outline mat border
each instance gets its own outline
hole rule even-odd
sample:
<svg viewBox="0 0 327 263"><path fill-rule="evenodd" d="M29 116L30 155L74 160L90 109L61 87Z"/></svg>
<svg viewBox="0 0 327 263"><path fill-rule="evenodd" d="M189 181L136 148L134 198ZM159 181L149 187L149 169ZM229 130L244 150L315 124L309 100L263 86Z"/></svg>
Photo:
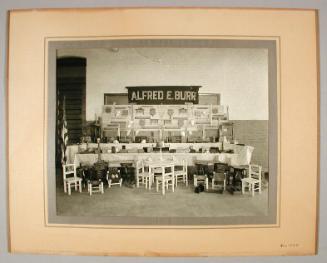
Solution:
<svg viewBox="0 0 327 263"><path fill-rule="evenodd" d="M226 248L226 250L219 250L208 247L200 252L198 248L192 252L188 252L191 250L186 250L179 246L177 251L173 248L171 253L159 248L153 249L152 243L147 249L143 246L141 250L129 249L129 251L123 251L116 248L111 249L107 249L91 247L86 247L81 244L77 244L68 251L63 249L62 246L50 249L48 247L44 249L38 242L38 240L34 240L32 244L24 243L24 238L16 232L11 231L21 225L17 221L13 216L14 212L20 211L14 206L16 201L13 199L12 190L10 191L12 184L17 179L13 177L12 168L12 164L9 157L8 167L9 173L8 185L9 191L8 191L10 235L10 250L13 252L24 252L45 253L77 254L80 255L112 255L129 256L133 255L142 256L202 256L225 255L313 255L317 250L317 212L319 193L319 183L319 169L316 167L313 178L316 191L311 199L314 203L315 218L315 222L312 222L312 216L305 217L305 220L310 220L310 240L313 236L314 242L308 243L309 240L303 238L303 233L299 241L305 242L302 244L298 244L299 246L292 247L292 243L285 242L287 243L280 243L280 247L276 248L273 244L268 250L262 244L255 250L250 249L247 251L234 251ZM244 8L248 11L259 10L263 12L270 11L278 11L279 15L284 11L289 14L292 11L302 13L307 12L307 14L314 13L315 18L317 21L317 11L314 9L294 9L290 8L282 9L269 8L271 9L253 8ZM13 143L9 134L11 121L10 111L9 111L8 124L8 151L10 155L12 152L12 145ZM219 11L226 10L232 12L239 13L245 9L240 8L210 8ZM8 95L9 99L8 106L8 110L13 107L11 103L12 95L16 93L13 91L9 92L10 79L8 76ZM315 132L319 127L319 105L317 105L318 111L314 117L315 126L313 128ZM316 37L314 41L316 43L315 52L316 56L319 56L318 44L317 31L317 23L315 23L315 31ZM283 222L282 229L282 233L278 238L289 237L290 231L285 230L285 225ZM319 146L315 144L320 142L318 136L318 141L314 140L316 152L314 153L315 159L319 159ZM314 86L318 89L313 92L318 96L314 98L319 101L319 80L317 80L318 76L315 76L317 86ZM81 232L75 232L72 227L70 232L74 234L72 238L76 238ZM317 63L317 57L315 58L316 65L312 65L319 74L319 66ZM166 8L137 8L145 10L152 9L161 10ZM8 71L9 73L11 59L8 54ZM39 234L44 235L47 230L43 228ZM126 11L133 10L133 8L120 8ZM165 237L163 237L159 240L165 244ZM93 233L86 231L91 238L95 232ZM51 13L52 9L45 9L41 11L46 11ZM71 11L76 9L72 8L70 9L65 9L65 11ZM106 8L105 10L115 12L117 9L110 10ZM8 39L8 51L11 43ZM86 8L82 11L93 11ZM271 233L276 237L277 236L276 232ZM184 239L187 244L192 244L185 239ZM25 10L20 10L20 12L28 12ZM222 234L226 233L223 231L218 231ZM181 8L168 8L170 9L181 9ZM201 7L197 12L201 13ZM312 229L316 229L313 235ZM193 8L183 8L184 9L189 9L193 10ZM63 11L63 8L56 11ZM58 228L58 233L62 232ZM271 231L263 231L263 233L269 232ZM203 235L200 231L198 235ZM259 232L251 233L251 235L255 234ZM16 13L13 10L11 14ZM315 162L319 164L319 160ZM158 233L154 231L152 234ZM319 134L319 129L316 134ZM285 221L285 216L282 220ZM144 241L146 239L140 238ZM97 10L102 8L96 8Z"/></svg>

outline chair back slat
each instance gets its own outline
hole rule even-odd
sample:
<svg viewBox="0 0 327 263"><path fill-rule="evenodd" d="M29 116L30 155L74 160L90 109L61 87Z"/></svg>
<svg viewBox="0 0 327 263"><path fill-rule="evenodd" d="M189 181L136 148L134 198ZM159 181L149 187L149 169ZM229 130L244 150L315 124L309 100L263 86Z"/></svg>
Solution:
<svg viewBox="0 0 327 263"><path fill-rule="evenodd" d="M249 178L251 178L261 180L261 175L262 167L258 165L252 165L254 164L250 165L249 166Z"/></svg>
<svg viewBox="0 0 327 263"><path fill-rule="evenodd" d="M70 177L76 177L74 178L78 177L76 175L76 168L75 164L66 164L64 165L63 166L63 179L65 180Z"/></svg>

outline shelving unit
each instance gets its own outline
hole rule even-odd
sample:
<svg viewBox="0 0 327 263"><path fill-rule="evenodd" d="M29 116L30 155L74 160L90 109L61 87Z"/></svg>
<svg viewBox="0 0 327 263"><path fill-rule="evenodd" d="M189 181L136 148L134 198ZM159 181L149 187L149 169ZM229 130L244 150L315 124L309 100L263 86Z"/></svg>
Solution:
<svg viewBox="0 0 327 263"><path fill-rule="evenodd" d="M229 117L228 106L220 105L187 105L107 105L103 106L103 110L101 122L101 127L102 135L108 137L112 136L125 137L130 137L132 141L135 141L135 137L143 133L147 137L152 137L152 141L163 140L168 132L167 138L174 137L174 140L183 142L190 141L215 141L219 140L225 130L222 126L229 122ZM227 138L232 139L230 133ZM207 137L211 133L212 136Z"/></svg>

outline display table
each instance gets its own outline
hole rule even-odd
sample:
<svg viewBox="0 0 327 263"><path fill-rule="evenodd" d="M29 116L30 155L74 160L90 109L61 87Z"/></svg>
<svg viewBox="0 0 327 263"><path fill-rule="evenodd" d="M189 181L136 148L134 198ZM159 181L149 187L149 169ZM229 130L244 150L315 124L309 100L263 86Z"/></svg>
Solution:
<svg viewBox="0 0 327 263"><path fill-rule="evenodd" d="M153 160L158 159L162 156L163 159L169 159L173 157L176 165L182 165L182 160L186 161L188 166L193 166L197 162L208 162L212 163L217 162L227 163L232 166L237 165L246 165L250 164L253 148L254 147L245 147L241 152L232 154L228 153L161 153L113 153L105 153L101 154L101 159L105 161L110 163L112 165L116 163L118 167L120 163L134 163L138 160L146 160L150 158ZM77 167L81 164L86 165L91 165L98 161L98 154L81 154L77 153L71 163L74 162Z"/></svg>
<svg viewBox="0 0 327 263"><path fill-rule="evenodd" d="M221 143L170 143L164 145L168 148L176 150L176 153L163 153L163 155L174 156L178 160L186 159L188 161L188 165L193 165L196 157L199 160L221 162L228 162L227 158L231 158L230 164L235 165L246 165L250 163L254 148L251 146L244 146L225 143L223 146L224 150L233 150L233 153L190 153L189 150L191 146L196 152L200 149L207 151L212 147L217 147L222 150ZM160 154L151 152L147 153L142 152L144 148L157 146L153 143L142 143L120 144L107 143L99 145L103 153L101 155L103 160L115 162L115 161L124 162L129 161L134 162L138 156L142 156L142 158L146 158L150 156ZM66 154L68 163L73 163L75 160L75 155L78 154L77 163L84 162L92 164L97 161L97 154L91 153L79 153L86 150L86 148L91 149L97 149L98 145L93 143L87 145L86 144L78 145L71 145L67 147ZM123 144L128 152L126 153L110 153L112 147L116 147L117 152L121 151Z"/></svg>

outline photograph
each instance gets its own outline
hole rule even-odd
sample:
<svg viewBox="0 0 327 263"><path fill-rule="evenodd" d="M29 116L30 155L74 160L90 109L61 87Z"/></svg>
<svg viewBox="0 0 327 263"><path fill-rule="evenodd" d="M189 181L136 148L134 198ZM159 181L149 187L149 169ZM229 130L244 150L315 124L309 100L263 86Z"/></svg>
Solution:
<svg viewBox="0 0 327 263"><path fill-rule="evenodd" d="M135 222L135 218L143 218L146 222L173 223L175 218L179 224L217 224L272 223L276 218L276 211L269 211L269 202L276 203L276 174L270 174L269 159L269 116L274 114L268 103L275 104L268 94L276 92L275 80L268 79L276 76L276 64L271 54L276 54L276 41L212 40L208 41L182 40L111 40L105 41L90 41L64 42L55 48L56 71L55 152L55 207L57 216L81 217L94 218L120 217L119 224L127 218ZM273 125L271 131L276 133Z"/></svg>
<svg viewBox="0 0 327 263"><path fill-rule="evenodd" d="M14 10L9 12L8 45L8 143L8 250L13 253L115 257L197 257L314 255L318 250L320 141L318 13L314 10L270 9L179 8L117 8L45 10Z"/></svg>

